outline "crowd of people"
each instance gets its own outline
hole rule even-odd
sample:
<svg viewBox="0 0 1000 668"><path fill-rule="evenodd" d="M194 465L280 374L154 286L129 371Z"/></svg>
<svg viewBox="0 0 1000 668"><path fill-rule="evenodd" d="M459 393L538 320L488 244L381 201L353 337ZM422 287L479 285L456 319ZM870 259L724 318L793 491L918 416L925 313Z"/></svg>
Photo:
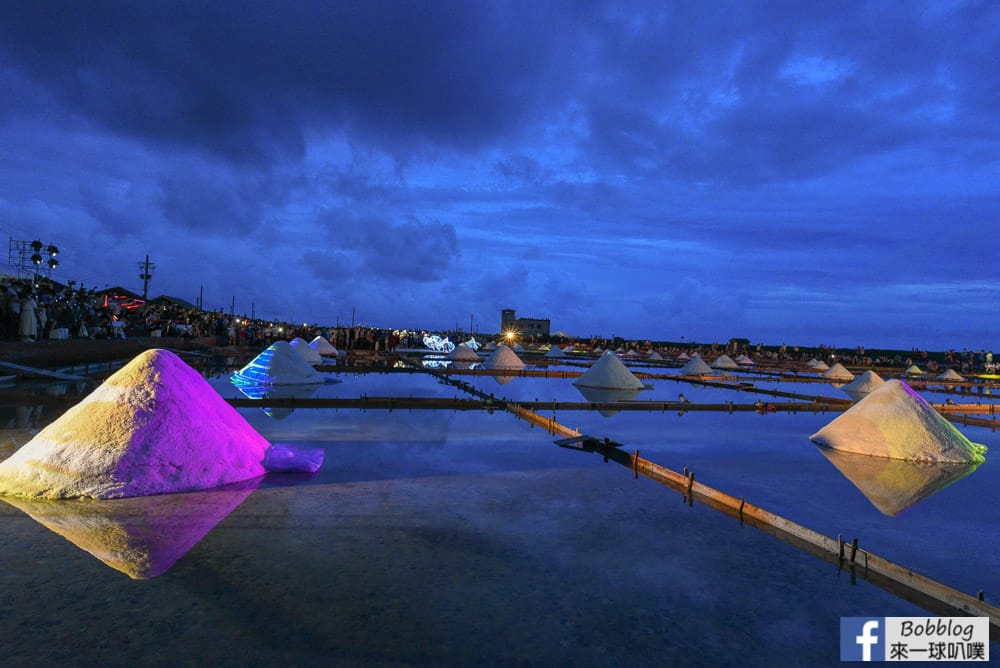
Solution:
<svg viewBox="0 0 1000 668"><path fill-rule="evenodd" d="M14 277L0 277L0 340L27 342L52 339L108 339L138 336L200 338L213 338L218 345L247 346L268 345L279 339L289 339L299 336L309 339L321 334L341 350L393 351L404 339L407 344L415 344L420 338L413 333L359 326L328 327L253 319L243 315L194 308L174 300L161 298L147 302L115 294Z"/></svg>
<svg viewBox="0 0 1000 668"><path fill-rule="evenodd" d="M324 337L340 350L365 350L377 353L392 352L398 347L418 348L423 346L423 332L355 326L332 327L262 320L220 311L203 310L165 297L146 302L109 293L0 275L0 341L36 341L42 339L107 339L137 336L199 338L214 338L218 345L264 347L280 339ZM949 351L933 355L924 350L913 349L910 353L870 354L862 345L853 350L839 350L820 344L818 351L783 345L771 347L734 339L727 345L711 344L711 353L745 354L757 360L800 360L818 354L821 359L862 367L919 365L932 372L943 366L965 372L994 372L997 368L991 351ZM648 350L657 347L650 341L594 338L586 342L591 348L614 349L620 347ZM658 347L661 353L676 354L689 347ZM464 340L469 335L450 331L453 341ZM570 342L560 337L542 337L543 342Z"/></svg>

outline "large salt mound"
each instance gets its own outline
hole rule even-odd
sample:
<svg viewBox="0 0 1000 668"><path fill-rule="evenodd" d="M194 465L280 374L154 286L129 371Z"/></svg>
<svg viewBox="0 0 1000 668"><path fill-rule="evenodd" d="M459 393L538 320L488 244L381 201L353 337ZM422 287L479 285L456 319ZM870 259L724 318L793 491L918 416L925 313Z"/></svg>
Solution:
<svg viewBox="0 0 1000 668"><path fill-rule="evenodd" d="M205 489L253 478L266 473L263 461L270 444L195 371L168 350L148 350L135 358L0 465L0 494L50 498L88 497L101 499L140 496Z"/></svg>
<svg viewBox="0 0 1000 668"><path fill-rule="evenodd" d="M833 380L850 381L854 379L854 375L838 362L820 375L829 380Z"/></svg>
<svg viewBox="0 0 1000 668"><path fill-rule="evenodd" d="M293 349L302 356L302 357L309 365L322 364L326 362L320 355L318 351L311 347L310 344L300 337L295 337L290 343Z"/></svg>
<svg viewBox="0 0 1000 668"><path fill-rule="evenodd" d="M906 369L904 373L911 375L922 375L923 371L916 365L912 365Z"/></svg>
<svg viewBox="0 0 1000 668"><path fill-rule="evenodd" d="M821 361L817 361L816 363L811 365L812 370L817 371L826 371L830 369L830 368L826 363Z"/></svg>
<svg viewBox="0 0 1000 668"><path fill-rule="evenodd" d="M489 370L519 370L524 368L525 364L510 348L501 343L497 348L483 363L482 368Z"/></svg>
<svg viewBox="0 0 1000 668"><path fill-rule="evenodd" d="M971 442L905 383L894 379L886 382L848 410L828 424L810 438L819 445L843 451L901 460L966 463L983 462L986 447Z"/></svg>
<svg viewBox="0 0 1000 668"><path fill-rule="evenodd" d="M299 384L324 382L324 377L319 373L286 341L277 341L262 352L244 367L234 374L233 381L256 385L267 384Z"/></svg>
<svg viewBox="0 0 1000 668"><path fill-rule="evenodd" d="M550 359L553 358L563 358L567 356L563 350L557 345L553 344L549 351L546 352L545 357Z"/></svg>
<svg viewBox="0 0 1000 668"><path fill-rule="evenodd" d="M849 383L845 385L840 389L852 396L861 396L866 395L883 385L885 381L876 373L871 369L856 377Z"/></svg>
<svg viewBox="0 0 1000 668"><path fill-rule="evenodd" d="M944 372L937 376L937 379L943 380L962 381L966 379L962 376L953 369L949 368Z"/></svg>
<svg viewBox="0 0 1000 668"><path fill-rule="evenodd" d="M338 351L324 336L316 336L313 340L309 342L309 346L321 355L334 356L338 355Z"/></svg>
<svg viewBox="0 0 1000 668"><path fill-rule="evenodd" d="M712 368L719 369L724 369L731 370L738 369L739 365L731 358L728 355L724 354L716 358L711 365Z"/></svg>
<svg viewBox="0 0 1000 668"><path fill-rule="evenodd" d="M602 356L585 372L572 383L576 386L618 390L643 389L644 385L621 361L614 353L607 353Z"/></svg>
<svg viewBox="0 0 1000 668"><path fill-rule="evenodd" d="M683 375L707 375L712 373L712 368L699 357L692 357L682 368L680 373Z"/></svg>
<svg viewBox="0 0 1000 668"><path fill-rule="evenodd" d="M658 352L654 350L648 355L648 360L653 361L663 361L664 358Z"/></svg>
<svg viewBox="0 0 1000 668"><path fill-rule="evenodd" d="M460 343L456 348L447 355L448 359L460 361L479 362L480 358L476 352L464 343Z"/></svg>

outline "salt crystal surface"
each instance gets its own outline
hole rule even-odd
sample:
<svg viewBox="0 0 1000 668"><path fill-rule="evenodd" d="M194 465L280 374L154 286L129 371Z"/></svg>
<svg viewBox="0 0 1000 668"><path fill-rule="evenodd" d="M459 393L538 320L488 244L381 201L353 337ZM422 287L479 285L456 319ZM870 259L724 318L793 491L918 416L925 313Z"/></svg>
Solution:
<svg viewBox="0 0 1000 668"><path fill-rule="evenodd" d="M150 350L140 354L52 424L47 426L12 456L0 464L0 494L50 498L88 497L101 499L141 496L204 489L253 478L267 473L262 462L270 444L193 369L167 350Z"/></svg>
<svg viewBox="0 0 1000 668"><path fill-rule="evenodd" d="M854 379L854 375L838 362L821 374L825 378L831 380L835 380L850 381Z"/></svg>
<svg viewBox="0 0 1000 668"><path fill-rule="evenodd" d="M447 355L448 359L454 360L474 362L480 361L479 355L465 343L461 343Z"/></svg>
<svg viewBox="0 0 1000 668"><path fill-rule="evenodd" d="M724 354L716 358L711 365L712 368L719 369L738 369L739 365L731 358L728 355Z"/></svg>
<svg viewBox="0 0 1000 668"><path fill-rule="evenodd" d="M909 386L901 381L894 379L886 382L812 436L811 440L819 445L843 451L901 460L966 463L984 462L985 446L971 442Z"/></svg>
<svg viewBox="0 0 1000 668"><path fill-rule="evenodd" d="M712 369L704 360L699 357L692 357L681 369L681 375L707 375L712 373Z"/></svg>
<svg viewBox="0 0 1000 668"><path fill-rule="evenodd" d="M579 387L586 387L621 390L643 389L644 385L621 361L614 353L606 353L599 358L589 369L572 383Z"/></svg>
<svg viewBox="0 0 1000 668"><path fill-rule="evenodd" d="M338 350L324 337L320 335L315 337L309 344L314 350L321 355L334 356L338 355Z"/></svg>
<svg viewBox="0 0 1000 668"><path fill-rule="evenodd" d="M490 370L519 370L525 367L524 363L510 348L501 343L497 348L483 363L482 368Z"/></svg>
<svg viewBox="0 0 1000 668"><path fill-rule="evenodd" d="M852 396L859 395L866 395L882 385L886 382L875 372L871 370L867 370L862 374L856 377L849 383L840 388L845 392Z"/></svg>
<svg viewBox="0 0 1000 668"><path fill-rule="evenodd" d="M290 343L293 349L300 354L307 363L311 365L318 364L323 364L327 361L321 357L320 353L301 337L295 337Z"/></svg>

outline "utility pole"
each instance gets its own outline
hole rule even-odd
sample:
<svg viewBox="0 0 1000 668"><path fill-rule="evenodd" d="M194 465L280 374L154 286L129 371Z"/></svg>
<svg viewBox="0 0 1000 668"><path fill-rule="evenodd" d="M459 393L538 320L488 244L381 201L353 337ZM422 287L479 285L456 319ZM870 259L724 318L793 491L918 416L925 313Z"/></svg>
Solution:
<svg viewBox="0 0 1000 668"><path fill-rule="evenodd" d="M231 313L230 311L231 316L233 316L235 312L235 296L232 297L231 308Z"/></svg>
<svg viewBox="0 0 1000 668"><path fill-rule="evenodd" d="M199 287L198 308L203 310L203 285Z"/></svg>
<svg viewBox="0 0 1000 668"><path fill-rule="evenodd" d="M152 276L152 272L155 268L155 264L151 263L149 259L149 255L147 254L144 262L138 262L139 266L142 273L138 276L143 282L143 299L145 302L148 298L148 283Z"/></svg>

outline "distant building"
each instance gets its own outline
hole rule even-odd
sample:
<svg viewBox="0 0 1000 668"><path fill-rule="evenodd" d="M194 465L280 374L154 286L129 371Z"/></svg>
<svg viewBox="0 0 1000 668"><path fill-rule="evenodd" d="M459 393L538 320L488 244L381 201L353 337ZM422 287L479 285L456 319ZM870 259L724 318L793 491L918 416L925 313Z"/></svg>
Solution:
<svg viewBox="0 0 1000 668"><path fill-rule="evenodd" d="M522 318L517 318L514 309L503 309L501 312L501 331L514 330L524 336L550 336L550 319Z"/></svg>

